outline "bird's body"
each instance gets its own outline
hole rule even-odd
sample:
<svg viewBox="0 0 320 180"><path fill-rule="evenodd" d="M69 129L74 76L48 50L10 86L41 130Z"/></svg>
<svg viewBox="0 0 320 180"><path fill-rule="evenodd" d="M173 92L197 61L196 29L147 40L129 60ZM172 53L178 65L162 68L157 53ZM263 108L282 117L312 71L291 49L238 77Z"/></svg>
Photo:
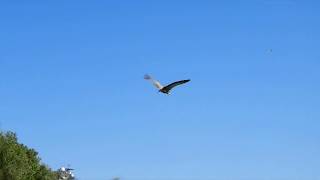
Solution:
<svg viewBox="0 0 320 180"><path fill-rule="evenodd" d="M153 83L154 86L160 90L158 91L166 94L170 94L170 90L175 87L182 84L186 83L190 81L190 79L177 81L170 84L166 86L162 86L159 81L158 81L154 79L150 77L152 76L146 75L145 74L144 79L149 80Z"/></svg>

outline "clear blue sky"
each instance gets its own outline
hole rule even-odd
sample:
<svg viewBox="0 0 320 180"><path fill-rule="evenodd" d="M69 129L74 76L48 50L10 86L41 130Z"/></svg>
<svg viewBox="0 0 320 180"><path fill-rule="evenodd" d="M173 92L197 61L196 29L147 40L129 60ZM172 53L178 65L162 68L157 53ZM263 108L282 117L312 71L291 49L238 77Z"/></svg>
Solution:
<svg viewBox="0 0 320 180"><path fill-rule="evenodd" d="M0 120L2 129L16 132L21 142L37 150L45 163L55 169L68 164L76 169L75 173L81 180L105 180L117 175L126 180L308 180L319 180L320 144L320 84L320 3L316 1L282 0L211 1L80 1L71 0L67 1L30 1L26 2L1 1L0 7ZM174 90L171 96L160 94L142 76L149 73L165 84L175 80L190 78L191 82Z"/></svg>

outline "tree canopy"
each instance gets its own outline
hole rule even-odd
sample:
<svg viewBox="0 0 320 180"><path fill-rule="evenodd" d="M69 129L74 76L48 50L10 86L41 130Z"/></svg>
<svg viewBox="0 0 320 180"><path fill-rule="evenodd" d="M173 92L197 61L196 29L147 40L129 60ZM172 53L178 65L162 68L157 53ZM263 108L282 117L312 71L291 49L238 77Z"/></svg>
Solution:
<svg viewBox="0 0 320 180"><path fill-rule="evenodd" d="M57 174L48 167L40 162L41 160L36 151L18 142L16 134L12 132L0 132L0 179L3 180L57 180Z"/></svg>

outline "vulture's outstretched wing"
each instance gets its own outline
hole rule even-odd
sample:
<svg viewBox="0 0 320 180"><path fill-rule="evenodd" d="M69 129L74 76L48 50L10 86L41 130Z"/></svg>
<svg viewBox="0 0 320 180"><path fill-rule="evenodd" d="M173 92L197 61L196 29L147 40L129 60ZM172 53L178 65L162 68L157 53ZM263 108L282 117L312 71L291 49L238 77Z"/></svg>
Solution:
<svg viewBox="0 0 320 180"><path fill-rule="evenodd" d="M161 82L158 82L158 81L154 79L150 76L146 74L144 77L144 79L149 80L153 83L154 86L156 86L156 88L161 89L164 87L159 83Z"/></svg>
<svg viewBox="0 0 320 180"><path fill-rule="evenodd" d="M173 88L179 85L186 83L190 81L190 79L186 80L183 80L174 82L162 88L164 92L165 91L168 92Z"/></svg>

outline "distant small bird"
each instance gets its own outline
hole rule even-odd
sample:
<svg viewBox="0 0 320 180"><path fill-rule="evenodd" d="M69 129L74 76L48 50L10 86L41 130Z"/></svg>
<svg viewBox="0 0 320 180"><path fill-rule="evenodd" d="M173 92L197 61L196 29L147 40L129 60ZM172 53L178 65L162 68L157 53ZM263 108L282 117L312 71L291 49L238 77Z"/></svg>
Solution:
<svg viewBox="0 0 320 180"><path fill-rule="evenodd" d="M170 94L170 90L175 87L182 84L186 83L190 81L190 79L177 81L170 84L166 86L162 86L159 81L158 81L154 79L150 76L146 74L144 77L144 79L149 80L153 83L154 86L160 90L158 91L166 94Z"/></svg>

